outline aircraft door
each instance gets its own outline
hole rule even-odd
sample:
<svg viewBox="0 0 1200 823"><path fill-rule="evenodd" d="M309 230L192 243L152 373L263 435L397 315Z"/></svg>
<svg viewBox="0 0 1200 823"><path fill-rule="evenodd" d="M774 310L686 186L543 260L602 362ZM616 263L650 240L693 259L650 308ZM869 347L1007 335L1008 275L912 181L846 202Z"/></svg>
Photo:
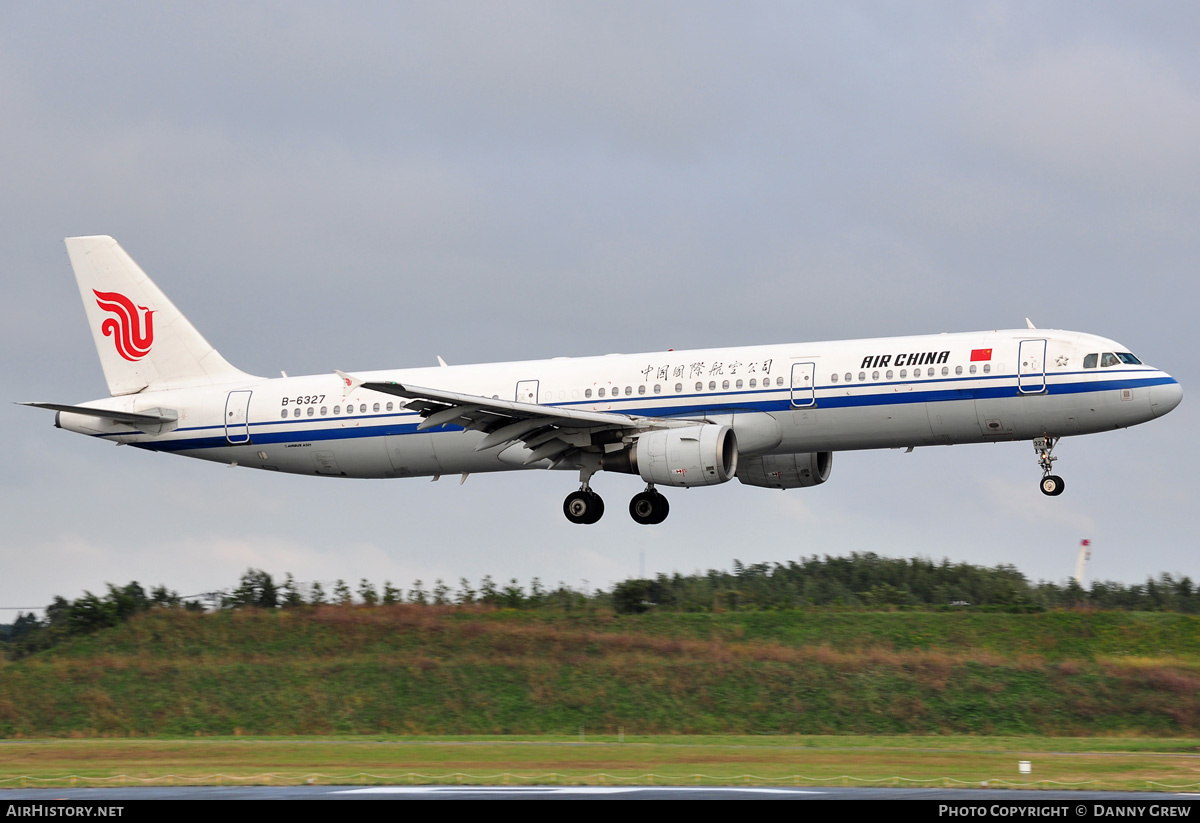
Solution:
<svg viewBox="0 0 1200 823"><path fill-rule="evenodd" d="M1018 389L1021 394L1035 394L1044 392L1046 388L1045 367L1045 356L1047 344L1046 339L1022 340L1019 347L1018 368Z"/></svg>
<svg viewBox="0 0 1200 823"><path fill-rule="evenodd" d="M233 391L228 394L225 413L225 429L227 441L231 444L245 444L250 442L250 437L248 425L248 408L252 391Z"/></svg>
<svg viewBox="0 0 1200 823"><path fill-rule="evenodd" d="M525 380L517 383L516 387L515 398L517 402L531 403L535 404L538 403L539 389L539 380Z"/></svg>
<svg viewBox="0 0 1200 823"><path fill-rule="evenodd" d="M791 406L796 407L810 407L815 405L815 363L811 362L792 363L791 376Z"/></svg>

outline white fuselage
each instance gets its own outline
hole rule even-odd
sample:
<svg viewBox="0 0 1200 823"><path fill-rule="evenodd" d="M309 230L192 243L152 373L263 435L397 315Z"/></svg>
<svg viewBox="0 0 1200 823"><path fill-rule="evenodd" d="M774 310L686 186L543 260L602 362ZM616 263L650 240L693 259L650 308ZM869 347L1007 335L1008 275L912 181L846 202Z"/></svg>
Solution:
<svg viewBox="0 0 1200 823"><path fill-rule="evenodd" d="M1087 334L1045 330L1011 330L666 352L356 373L366 381L386 381L550 406L649 417L674 417L731 424L741 456L954 444L1093 433L1144 423L1176 407L1183 392L1170 374L1138 362L1083 368L1088 354L1129 351L1117 342ZM176 424L156 434L113 421L64 411L57 418L63 428L144 448L250 467L294 473L366 478L424 476L547 467L551 464L524 465L529 452L521 445L475 451L485 434L448 425L417 432L421 418L397 397L361 387L350 390L339 376L328 374L139 393L87 403L89 407L136 413L168 408L178 412Z"/></svg>

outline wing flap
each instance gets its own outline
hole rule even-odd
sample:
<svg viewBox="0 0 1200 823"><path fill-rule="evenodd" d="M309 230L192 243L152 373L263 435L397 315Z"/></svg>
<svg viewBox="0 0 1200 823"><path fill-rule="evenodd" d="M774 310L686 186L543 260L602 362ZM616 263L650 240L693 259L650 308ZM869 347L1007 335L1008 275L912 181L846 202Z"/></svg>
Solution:
<svg viewBox="0 0 1200 823"><path fill-rule="evenodd" d="M477 451L507 447L520 441L531 451L524 463L530 465L547 459L556 465L582 450L599 451L629 434L650 429L684 424L680 421L658 419L607 412L599 412L512 401L384 381L366 381L338 371L348 387L366 389L404 398L404 406L425 418L418 428L424 431L447 424L483 432L485 436L476 447Z"/></svg>
<svg viewBox="0 0 1200 823"><path fill-rule="evenodd" d="M472 407L472 411L484 410L516 420L520 419L545 418L555 421L557 425L581 428L592 426L616 426L625 427L636 426L638 421L644 419L621 414L570 409L504 400L423 387L407 386L392 382L362 382L360 387L405 398L413 402L407 403L406 408L428 409L430 403L444 407Z"/></svg>
<svg viewBox="0 0 1200 823"><path fill-rule="evenodd" d="M649 430L695 425L695 420L660 418L550 406L462 393L385 381L369 381L338 371L349 391L360 388L404 398L404 409L415 411L424 418L417 428L423 431L447 425L483 432L485 436L476 447L476 451L507 447L521 442L531 452L523 462L528 466L549 459L554 466L571 459L582 451L602 453L621 448L621 443Z"/></svg>

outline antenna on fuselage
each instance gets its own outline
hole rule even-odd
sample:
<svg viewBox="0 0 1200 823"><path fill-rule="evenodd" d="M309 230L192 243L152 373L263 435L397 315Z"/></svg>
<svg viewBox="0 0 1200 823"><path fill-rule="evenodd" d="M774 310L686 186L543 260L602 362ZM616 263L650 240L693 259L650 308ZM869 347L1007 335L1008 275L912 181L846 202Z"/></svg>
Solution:
<svg viewBox="0 0 1200 823"><path fill-rule="evenodd" d="M1026 320L1028 330L1029 329L1036 329L1036 327L1031 320L1027 317Z"/></svg>

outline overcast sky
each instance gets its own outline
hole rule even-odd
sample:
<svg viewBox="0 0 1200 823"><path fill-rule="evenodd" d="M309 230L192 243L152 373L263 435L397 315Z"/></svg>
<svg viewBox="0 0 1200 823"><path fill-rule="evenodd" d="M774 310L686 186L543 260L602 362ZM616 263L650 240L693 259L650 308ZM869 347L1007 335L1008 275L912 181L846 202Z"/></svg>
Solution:
<svg viewBox="0 0 1200 823"><path fill-rule="evenodd" d="M6 399L81 402L107 394L61 238L88 233L114 236L230 362L265 376L486 361L1016 327L1034 323L1110 336L1195 391L1200 240L1200 7L1193 3L639 3L0 3L0 243L5 298L0 305ZM1044 498L1032 446L1018 443L837 454L827 485L783 492L741 486L668 491L672 515L662 527L637 527L623 509L643 484L634 476L599 474L592 485L608 500L608 515L591 528L568 524L560 503L578 484L573 473L529 472L428 480L344 480L280 475L115 447L52 428L51 413L0 403L9 441L0 497L0 606L34 606L133 580L191 593L232 585L248 566L308 580L457 581L461 577L601 587L637 574L694 570L857 551L1016 566L1032 578L1068 578L1081 537L1094 542L1088 577L1136 582L1165 571L1197 577L1197 405L1190 396L1167 418L1125 431L1063 440L1056 451L1066 494Z"/></svg>

